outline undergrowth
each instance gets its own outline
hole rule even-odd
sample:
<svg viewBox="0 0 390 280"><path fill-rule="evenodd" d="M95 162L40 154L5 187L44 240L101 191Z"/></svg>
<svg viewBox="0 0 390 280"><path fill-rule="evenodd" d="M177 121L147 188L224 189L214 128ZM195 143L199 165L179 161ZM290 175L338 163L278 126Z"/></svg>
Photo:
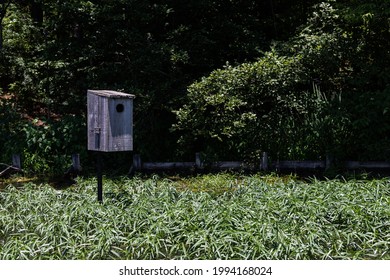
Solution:
<svg viewBox="0 0 390 280"><path fill-rule="evenodd" d="M104 180L104 201L101 205L96 199L96 181L92 178L79 178L73 187L58 191L47 184L31 182L16 186L10 182L0 193L0 259L390 259L390 179L372 180L330 180L305 182L289 177L220 174L185 178L176 177L122 178Z"/></svg>

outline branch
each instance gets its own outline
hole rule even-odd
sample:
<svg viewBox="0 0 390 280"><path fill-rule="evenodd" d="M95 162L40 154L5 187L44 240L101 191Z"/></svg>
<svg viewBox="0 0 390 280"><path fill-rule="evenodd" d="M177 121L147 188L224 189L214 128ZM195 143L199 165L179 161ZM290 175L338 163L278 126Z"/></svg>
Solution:
<svg viewBox="0 0 390 280"><path fill-rule="evenodd" d="M19 172L22 171L22 170L16 167L12 166L8 166L6 169L0 172L0 177L2 177L2 176L7 174L8 172L13 171Z"/></svg>

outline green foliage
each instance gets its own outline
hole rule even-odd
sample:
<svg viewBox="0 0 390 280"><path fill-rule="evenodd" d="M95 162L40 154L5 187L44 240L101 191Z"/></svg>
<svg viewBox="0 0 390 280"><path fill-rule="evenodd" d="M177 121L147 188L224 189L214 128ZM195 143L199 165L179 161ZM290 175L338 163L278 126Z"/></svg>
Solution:
<svg viewBox="0 0 390 280"><path fill-rule="evenodd" d="M44 122L35 120L24 125L22 131L27 146L23 146L23 156L24 154L23 168L28 172L41 173L63 173L70 164L70 154L79 153L83 158L87 158L84 145L86 141L84 119L73 116L67 116L58 121L49 120Z"/></svg>
<svg viewBox="0 0 390 280"><path fill-rule="evenodd" d="M79 153L83 159L87 159L87 156L84 145L86 141L85 130L85 121L83 117L77 116L65 116L58 120L43 120L34 119L31 121L21 118L19 112L15 110L15 106L11 105L8 101L0 101L0 133L8 136L1 139L2 152L1 159L2 162L9 162L12 154L21 154L23 157L23 170L28 173L32 174L55 173L63 173L70 165L70 155L74 153Z"/></svg>
<svg viewBox="0 0 390 280"><path fill-rule="evenodd" d="M189 100L185 106L177 111L178 123L175 128L184 129L191 135L188 139L182 138L183 144L188 144L187 141L193 139L206 146L199 146L195 149L213 150L221 155L233 152L232 156L240 156L234 153L258 156L260 152L265 150L269 151L275 143L273 135L279 132L275 128L280 125L284 116L299 114L302 109L295 92L291 91L292 87L305 84L305 77L299 59L282 56L270 51L256 63L245 64L235 67L227 66L222 70L216 70L208 77L190 86L188 90L188 96Z"/></svg>
<svg viewBox="0 0 390 280"><path fill-rule="evenodd" d="M319 158L332 154L340 159L387 159L389 146L388 91L388 75L386 71L390 56L386 53L388 42L382 41L385 35L385 29L367 32L367 28L380 28L368 22L367 14L363 16L362 23L366 28L363 33L352 30L343 14L334 8L329 1L315 6L312 15L293 38L278 44L257 61L215 71L206 77L188 87L188 99L183 107L176 111L178 120L174 128L184 132L180 142L186 147L191 147L195 150L204 150L221 157L228 155L235 157L258 158L261 151L268 151L273 159L282 158L302 159ZM375 40L381 44L375 48L371 43L372 37L364 34L382 34ZM382 53L381 60L376 56L376 52Z"/></svg>
<svg viewBox="0 0 390 280"><path fill-rule="evenodd" d="M389 107L389 83L390 79L389 68L390 56L387 50L390 48L390 10L389 1L361 1L357 0L352 3L341 2L337 4L342 10L341 14L345 23L345 28L351 36L350 53L348 60L348 70L350 74L345 77L345 95L344 102L349 114L351 137L345 147L349 154L359 154L363 160L381 159L386 160L390 159L389 117L387 112Z"/></svg>
<svg viewBox="0 0 390 280"><path fill-rule="evenodd" d="M292 3L284 0L274 2L272 8L268 2L239 0L220 3L212 1L66 1L16 1L9 7L4 23L4 44L0 78L3 88L14 93L20 110L40 119L45 115L57 114L61 115L78 114L85 111L85 93L88 88L107 88L132 93L137 96L135 110L135 146L145 159L155 159L168 160L177 155L176 142L179 135L168 130L176 119L172 111L180 108L185 100L185 88L196 79L222 66L228 61L235 64L251 60L268 48L271 40L288 37L291 31L302 22L307 7L316 1Z"/></svg>
<svg viewBox="0 0 390 280"><path fill-rule="evenodd" d="M2 18L3 44L0 54L0 86L5 94L11 94L15 113L20 115L10 127L16 127L10 135L19 134L21 126L18 122L23 119L54 119L60 122L62 118L84 115L87 89L113 89L135 94L135 149L146 160L171 160L192 158L194 152L203 152L212 158L227 159L258 158L260 151L268 150L274 158L318 158L327 153L337 154L339 158L360 159L389 159L388 104L389 66L389 2L376 0L368 1L289 1L285 0L259 1L236 0L232 1L109 1L49 1L13 1ZM61 134L49 123L50 133L37 128L36 134L51 135L43 141L52 151L58 150ZM74 132L82 131L81 118ZM33 146L38 144L19 143L17 147ZM3 147L3 154L11 154L10 150ZM365 107L366 103L373 110L368 113ZM318 99L318 89L323 97Z"/></svg>
<svg viewBox="0 0 390 280"><path fill-rule="evenodd" d="M189 188L201 191L189 191L183 183L155 177L145 179L135 178L131 179L105 180L105 201L101 205L96 199L96 180L79 179L76 186L66 190L58 191L47 185L28 183L18 189L11 185L0 192L0 259L118 259L253 259L389 259L389 213L390 193L388 179L369 181L341 181L337 180L325 181L301 182L290 178L266 177L260 176L222 177L218 175L184 180ZM229 191L212 195L206 191L224 187Z"/></svg>

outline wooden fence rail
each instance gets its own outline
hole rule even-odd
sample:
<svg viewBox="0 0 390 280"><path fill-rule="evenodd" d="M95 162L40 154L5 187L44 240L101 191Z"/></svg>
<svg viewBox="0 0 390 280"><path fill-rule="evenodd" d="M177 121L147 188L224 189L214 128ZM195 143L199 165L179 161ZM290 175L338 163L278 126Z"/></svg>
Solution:
<svg viewBox="0 0 390 280"><path fill-rule="evenodd" d="M135 154L133 158L133 169L140 171L164 170L187 169L200 169L223 170L253 170L270 171L274 170L278 171L289 170L293 170L297 171L302 170L327 170L333 166L332 160L328 157L322 161L305 160L301 161L287 160L280 160L272 162L268 159L268 155L265 151L259 160L259 164L256 166L239 161L221 161L207 164L201 160L199 153L196 153L194 162L142 162L141 156L139 154ZM340 167L349 170L369 170L373 169L390 171L390 161L366 161L362 162L358 161L346 161L338 165Z"/></svg>
<svg viewBox="0 0 390 280"><path fill-rule="evenodd" d="M266 152L264 152L259 160L257 165L249 164L245 162L237 161L222 161L210 163L205 163L202 159L200 153L195 153L195 162L143 162L140 154L133 154L133 161L131 170L136 171L154 171L183 170L225 170L278 171L290 170L293 171L324 171L332 167L332 162L327 156L326 160L320 161L313 161L309 160L297 161L290 160L280 161L280 160L271 162ZM390 161L345 161L337 166L347 170L379 170L387 172L390 172ZM10 172L18 172L22 171L21 159L20 155L12 155L12 165L1 164L7 167L4 171L0 171L0 177L6 175ZM66 173L73 173L77 174L81 171L80 158L79 154L72 154L72 165Z"/></svg>
<svg viewBox="0 0 390 280"><path fill-rule="evenodd" d="M215 170L244 169L252 169L254 168L242 162L236 161L223 161L215 162L210 164L206 164L201 160L200 153L195 153L195 162L142 162L141 157L138 153L133 156L133 169L139 171L146 170L144 171L153 170L171 170L180 169L178 170L187 169L203 169L207 168Z"/></svg>

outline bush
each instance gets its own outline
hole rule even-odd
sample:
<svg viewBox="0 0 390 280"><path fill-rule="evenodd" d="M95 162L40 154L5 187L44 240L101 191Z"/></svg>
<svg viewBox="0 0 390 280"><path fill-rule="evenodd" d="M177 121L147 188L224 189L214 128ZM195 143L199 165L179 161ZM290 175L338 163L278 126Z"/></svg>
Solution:
<svg viewBox="0 0 390 280"><path fill-rule="evenodd" d="M298 116L302 110L302 105L298 97L300 93L293 90L304 87L307 82L299 59L292 57L281 56L274 52L270 52L257 62L243 64L237 67L227 66L223 69L214 71L211 75L192 85L188 88L188 103L177 111L178 122L174 128L183 131L185 135L181 139L181 143L186 145L190 142L195 142L194 149L209 150L221 156L231 153L231 157L250 156L258 156L261 151L268 151L275 150L275 145L280 145L275 140L282 131L282 125L286 116Z"/></svg>
<svg viewBox="0 0 390 280"><path fill-rule="evenodd" d="M8 103L2 102L0 108L0 134L8 136L0 139L0 143L2 148L1 159L2 162L9 162L12 154L22 154L23 166L23 170L29 173L39 174L48 173L63 173L70 164L70 155L74 153L79 153L84 160L87 156L86 151L86 142L85 123L84 118L75 116L65 116L58 120L41 120L35 119L31 121L22 118L20 114L14 110L12 105Z"/></svg>
<svg viewBox="0 0 390 280"><path fill-rule="evenodd" d="M60 173L65 171L70 164L70 155L74 153L80 153L82 158L86 158L86 148L85 123L84 119L74 116L66 116L59 120L47 120L39 125L37 120L25 124L23 128L25 143L23 147L24 161L24 169L31 172L40 173Z"/></svg>
<svg viewBox="0 0 390 280"><path fill-rule="evenodd" d="M180 140L183 150L191 147L193 151L204 151L224 159L228 156L235 158L258 158L262 151L267 151L273 159L323 159L325 155L332 154L340 159L387 159L388 155L390 122L388 115L389 106L388 91L388 75L385 71L377 69L379 64L388 67L374 55L373 47L369 42L373 37L358 35L329 3L322 3L314 7L313 14L295 36L286 42L278 44L257 61L214 71L208 76L188 87L188 98L185 106L176 111L177 119L174 129L181 131L183 135ZM363 27L364 32L371 28L370 32L377 32L378 25L369 26L365 23ZM383 59L388 62L388 55L383 54Z"/></svg>

